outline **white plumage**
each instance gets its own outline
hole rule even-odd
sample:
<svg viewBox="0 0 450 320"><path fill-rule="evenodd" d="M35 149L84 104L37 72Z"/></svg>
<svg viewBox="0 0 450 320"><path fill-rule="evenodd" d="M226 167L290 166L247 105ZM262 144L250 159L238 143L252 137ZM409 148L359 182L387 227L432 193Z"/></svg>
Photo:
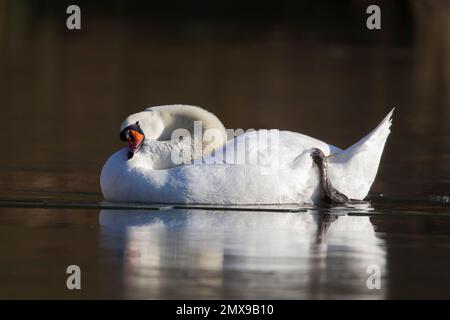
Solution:
<svg viewBox="0 0 450 320"><path fill-rule="evenodd" d="M344 150L299 133L274 130L262 130L245 133L229 141L224 145L215 138L203 144L204 157L202 163L177 165L173 160L173 153L184 149L186 141L167 140L167 127L171 125L171 130L181 127L191 132L190 122L200 120L203 124L203 130L213 128L218 130L220 136L224 131L222 124L214 115L198 107L184 106L162 106L129 116L120 129L138 121L146 138L140 150L129 160L126 148L119 150L108 159L102 170L100 182L103 194L106 200L117 201L132 201L166 203L241 204L273 204L316 203L319 199L319 172L310 155L312 148L320 148L328 157L330 179L336 189L354 199L363 199L368 193L376 175L386 140L390 130L393 109L371 133L349 148ZM212 149L216 149L213 154L209 153Z"/></svg>

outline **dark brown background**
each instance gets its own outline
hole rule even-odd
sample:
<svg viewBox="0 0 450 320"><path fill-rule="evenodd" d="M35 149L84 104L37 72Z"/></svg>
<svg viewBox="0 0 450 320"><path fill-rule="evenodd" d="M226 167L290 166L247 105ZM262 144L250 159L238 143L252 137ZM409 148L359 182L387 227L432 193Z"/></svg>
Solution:
<svg viewBox="0 0 450 320"><path fill-rule="evenodd" d="M392 132L386 147L378 177L372 191L405 196L430 195L448 195L450 188L450 114L449 91L450 32L448 1L379 1L382 11L382 30L369 31L366 27L368 1L332 1L324 4L313 1L172 1L168 4L143 1L78 1L82 11L82 31L68 31L65 26L67 1L10 1L0 0L0 99L1 117L0 198L92 197L101 200L98 178L102 165L109 155L121 146L118 136L118 125L128 115L151 105L182 103L199 105L217 114L228 128L277 128L298 131L345 148L373 129L392 107L396 107Z"/></svg>

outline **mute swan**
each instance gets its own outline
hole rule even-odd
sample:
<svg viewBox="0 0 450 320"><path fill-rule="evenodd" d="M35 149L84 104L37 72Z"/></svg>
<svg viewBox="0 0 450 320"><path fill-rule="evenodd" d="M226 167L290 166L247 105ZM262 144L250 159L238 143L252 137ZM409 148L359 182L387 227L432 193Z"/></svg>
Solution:
<svg viewBox="0 0 450 320"><path fill-rule="evenodd" d="M184 105L154 106L130 116L121 124L120 140L128 141L128 148L124 148L113 154L106 162L102 169L100 180L102 192L106 200L166 203L239 204L270 204L317 203L322 200L341 204L364 199L367 195L376 175L386 140L390 132L392 110L372 132L350 147L344 150L311 137L295 132L272 130L260 130L245 133L227 141L225 128L217 117L202 108Z"/></svg>

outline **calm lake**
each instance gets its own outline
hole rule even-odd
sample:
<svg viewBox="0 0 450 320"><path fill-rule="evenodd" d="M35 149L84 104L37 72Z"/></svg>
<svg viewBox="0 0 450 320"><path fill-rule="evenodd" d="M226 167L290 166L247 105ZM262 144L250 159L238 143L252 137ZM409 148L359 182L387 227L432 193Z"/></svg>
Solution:
<svg viewBox="0 0 450 320"><path fill-rule="evenodd" d="M334 28L308 23L251 20L247 25L240 21L192 19L154 20L131 11L123 15L120 7L102 14L94 7L84 15L82 30L74 32L65 29L65 8L59 18L59 6L39 7L28 1L0 1L7 9L0 11L0 105L2 125L0 144L0 298L132 298L155 299L198 298L325 299L450 298L450 76L450 29L437 26L430 21L448 21L438 8L424 9L402 28L391 18L377 36L348 35L345 23ZM124 146L119 139L119 125L126 116L149 106L174 103L197 104L216 114L227 128L277 128L301 132L345 149L374 128L392 107L396 107L392 128L368 205L356 207L318 207L298 205L260 208L166 206L104 203L99 184L100 169L110 154ZM68 265L80 265L82 290L67 290ZM375 267L380 273L380 288L368 289L367 282ZM319 10L311 13L311 19L320 17Z"/></svg>

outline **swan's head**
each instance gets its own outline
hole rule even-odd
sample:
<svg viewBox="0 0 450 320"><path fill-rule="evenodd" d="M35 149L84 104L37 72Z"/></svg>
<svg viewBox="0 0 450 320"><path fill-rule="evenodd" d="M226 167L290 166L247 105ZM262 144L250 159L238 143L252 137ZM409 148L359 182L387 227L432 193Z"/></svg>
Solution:
<svg viewBox="0 0 450 320"><path fill-rule="evenodd" d="M149 110L133 114L127 117L122 123L120 129L120 139L123 141L128 143L128 158L132 158L135 153L139 151L141 147L144 143L145 139L150 139L157 140L164 128L164 123L159 112L153 112Z"/></svg>
<svg viewBox="0 0 450 320"><path fill-rule="evenodd" d="M144 111L133 114L127 117L122 123L120 129L120 139L128 143L129 152L127 157L131 158L137 152L138 152L144 143L149 140L167 141L172 140L175 130L179 129L183 129L193 135L196 121L201 124L203 139L203 149L204 153L209 152L218 147L223 145L226 141L226 135L225 128L217 117L211 113L199 107L184 105L169 105L165 106L158 106L149 108ZM207 129L210 134L205 136Z"/></svg>

